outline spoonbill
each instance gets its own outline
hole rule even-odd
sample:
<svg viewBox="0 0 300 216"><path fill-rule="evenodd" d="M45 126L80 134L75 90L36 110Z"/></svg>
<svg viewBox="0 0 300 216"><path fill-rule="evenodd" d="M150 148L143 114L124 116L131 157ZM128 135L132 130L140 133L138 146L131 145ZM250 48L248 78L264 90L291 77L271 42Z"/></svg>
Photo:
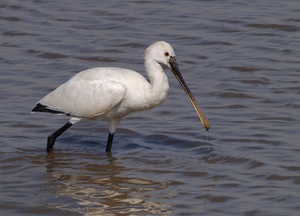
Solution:
<svg viewBox="0 0 300 216"><path fill-rule="evenodd" d="M163 67L165 64L171 70L190 99L199 117L202 124L207 131L210 127L210 122L202 113L195 99L184 80L181 74L175 58L175 53L171 45L163 41L158 41L149 46L145 51L144 55L145 67L149 80L145 79L140 73L127 69L112 67L101 67L88 69L80 72L41 99L32 110L32 112L46 112L56 114L63 114L71 117L68 122L48 137L47 142L47 150L48 154L52 150L56 140L60 135L73 125L82 121L105 119L108 121L109 131L106 148L106 152L110 152L115 132L122 118L133 112L148 110L159 105L166 99L169 88L168 78L164 72Z"/></svg>

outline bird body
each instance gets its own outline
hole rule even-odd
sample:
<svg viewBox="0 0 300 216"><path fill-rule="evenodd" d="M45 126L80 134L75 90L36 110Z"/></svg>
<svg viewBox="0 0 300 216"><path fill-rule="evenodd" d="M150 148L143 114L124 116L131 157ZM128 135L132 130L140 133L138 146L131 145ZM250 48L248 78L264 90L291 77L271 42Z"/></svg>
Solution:
<svg viewBox="0 0 300 216"><path fill-rule="evenodd" d="M209 126L208 120L201 114L198 105L194 103L185 84L180 74L175 58L175 53L172 47L166 42L161 41L153 44L147 48L144 55L145 61L145 66L149 81L140 74L132 70L113 67L93 68L85 70L76 74L69 80L47 95L39 101L32 111L35 112L48 112L58 114L63 114L71 116L70 121L64 126L48 137L47 152L51 151L57 137L72 125L79 122L89 120L107 119L109 124L109 136L106 150L110 152L113 136L122 118L127 115L133 112L147 110L159 105L166 99L169 88L168 79L163 70L162 65L167 65L173 72L191 99L198 114L202 122L207 120Z"/></svg>
<svg viewBox="0 0 300 216"><path fill-rule="evenodd" d="M47 106L47 107L75 117L83 118L96 118L101 117L108 118L119 118L125 116L133 111L141 111L146 110L158 105L164 101L167 95L168 89L168 84L159 90L153 89L150 83L140 74L130 70L119 68L93 68L81 72L73 76L70 80L63 84L40 100L39 103ZM164 79L167 79L165 75Z"/></svg>

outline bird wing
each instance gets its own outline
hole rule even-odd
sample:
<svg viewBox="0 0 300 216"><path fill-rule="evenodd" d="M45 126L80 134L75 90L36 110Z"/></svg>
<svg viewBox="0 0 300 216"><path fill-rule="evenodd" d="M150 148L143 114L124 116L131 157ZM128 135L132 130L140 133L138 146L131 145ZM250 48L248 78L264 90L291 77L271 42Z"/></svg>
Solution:
<svg viewBox="0 0 300 216"><path fill-rule="evenodd" d="M104 114L116 106L121 103L124 98L126 91L124 85L116 81L91 80L79 79L75 80L71 79L69 81L63 84L59 87L44 97L39 103L47 107L47 108L73 116L85 118L90 118L103 115Z"/></svg>

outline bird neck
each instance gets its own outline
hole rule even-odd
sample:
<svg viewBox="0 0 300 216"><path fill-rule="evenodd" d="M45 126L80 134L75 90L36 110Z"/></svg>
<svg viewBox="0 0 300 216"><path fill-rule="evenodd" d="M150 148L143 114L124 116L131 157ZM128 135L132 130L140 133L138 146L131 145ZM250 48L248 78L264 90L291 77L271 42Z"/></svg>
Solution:
<svg viewBox="0 0 300 216"><path fill-rule="evenodd" d="M158 105L164 101L167 96L168 90L169 90L169 86L168 79L164 71L162 66L159 63L152 59L147 59L146 57L145 63L145 67L147 74L148 75L151 88L150 87L149 96L155 100L156 100L157 105Z"/></svg>

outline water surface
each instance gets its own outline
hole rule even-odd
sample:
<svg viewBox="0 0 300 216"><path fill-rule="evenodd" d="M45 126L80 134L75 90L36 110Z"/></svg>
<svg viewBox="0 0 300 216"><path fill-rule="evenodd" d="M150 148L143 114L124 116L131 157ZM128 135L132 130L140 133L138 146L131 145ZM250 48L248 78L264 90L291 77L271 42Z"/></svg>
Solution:
<svg viewBox="0 0 300 216"><path fill-rule="evenodd" d="M299 4L298 0L232 1L131 1L127 2L105 1L32 1L4 0L0 3L1 61L0 95L1 103L0 135L1 171L1 215L298 215L300 210L300 159L299 136L300 105L299 98L300 74ZM115 137L111 156L104 153L108 131L106 122L88 122L75 125L58 139L53 153L46 154L46 137L67 122L68 118L47 114L30 114L31 109L38 100L79 71L92 67L113 66L135 69L145 75L143 65L143 52L147 46L158 40L164 40L170 43L175 49L179 66L186 81L213 127L206 134L190 102L170 71L166 71L169 77L170 89L168 98L161 106L149 111L130 115L122 121Z"/></svg>

